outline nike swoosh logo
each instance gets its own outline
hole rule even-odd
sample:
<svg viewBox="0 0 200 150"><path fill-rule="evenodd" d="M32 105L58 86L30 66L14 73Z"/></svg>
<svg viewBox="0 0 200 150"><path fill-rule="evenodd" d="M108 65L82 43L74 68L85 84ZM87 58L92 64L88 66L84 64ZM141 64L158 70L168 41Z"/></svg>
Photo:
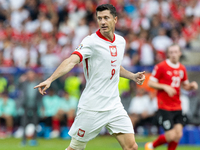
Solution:
<svg viewBox="0 0 200 150"><path fill-rule="evenodd" d="M111 59L111 63L114 63L116 61L118 60L116 60L112 61Z"/></svg>

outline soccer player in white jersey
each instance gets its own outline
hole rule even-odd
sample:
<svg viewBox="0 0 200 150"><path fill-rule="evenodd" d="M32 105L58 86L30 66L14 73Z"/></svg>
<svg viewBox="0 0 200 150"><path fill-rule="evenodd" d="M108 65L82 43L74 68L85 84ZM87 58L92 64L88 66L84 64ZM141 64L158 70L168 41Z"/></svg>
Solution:
<svg viewBox="0 0 200 150"><path fill-rule="evenodd" d="M119 77L124 77L135 81L136 83L141 85L145 79L144 72L132 73L124 69L121 65L125 48L125 42L124 38L114 33L115 27L117 20L116 10L115 7L109 4L104 4L97 7L96 10L97 21L100 29L95 33L84 38L80 45L76 49L69 58L63 61L55 71L48 79L36 86L35 86L43 96L54 80L67 73L79 62L83 62L84 73L86 80L86 86L81 96L79 101L77 115L73 124L69 132L72 138L70 145L66 150L84 150L88 141L96 137L104 126L107 128L111 135L113 135L118 141L124 150L137 150L138 147L135 141L133 127L129 117L124 109L119 96L118 87Z"/></svg>

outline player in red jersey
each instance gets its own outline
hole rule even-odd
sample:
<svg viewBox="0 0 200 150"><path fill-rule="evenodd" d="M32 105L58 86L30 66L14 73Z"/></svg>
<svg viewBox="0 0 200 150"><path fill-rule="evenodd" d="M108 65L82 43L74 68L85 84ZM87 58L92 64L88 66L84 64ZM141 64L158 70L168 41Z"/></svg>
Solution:
<svg viewBox="0 0 200 150"><path fill-rule="evenodd" d="M153 142L146 143L145 148L145 150L153 150L157 147L163 144L168 143L168 150L175 150L178 144L178 143L182 136L182 130L186 120L186 118L182 115L182 111L180 97L180 87L184 88L186 90L197 90L198 88L198 84L194 81L190 83L188 80L186 70L185 68L179 61L181 55L181 51L179 46L174 44L174 45L170 46L167 51L168 59L156 65L153 71L149 81L149 86L154 88L158 90L157 97L158 101L158 105L159 111L158 109L159 116L158 120L159 124L163 126L165 133L161 135Z"/></svg>

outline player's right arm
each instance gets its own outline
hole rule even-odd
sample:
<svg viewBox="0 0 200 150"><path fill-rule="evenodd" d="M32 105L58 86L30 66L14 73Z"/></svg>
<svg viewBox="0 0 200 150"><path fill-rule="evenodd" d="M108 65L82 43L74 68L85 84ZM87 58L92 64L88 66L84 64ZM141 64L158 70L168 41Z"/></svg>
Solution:
<svg viewBox="0 0 200 150"><path fill-rule="evenodd" d="M176 90L172 87L166 84L162 84L154 81L150 79L148 83L149 86L155 89L159 90L163 90L171 97L172 97L176 94Z"/></svg>
<svg viewBox="0 0 200 150"><path fill-rule="evenodd" d="M163 71L161 66L157 65L156 65L153 70L152 74L148 83L149 86L155 89L159 90L163 90L171 97L172 97L176 94L176 90L172 87L166 84L159 83L159 79L162 78L163 78Z"/></svg>
<svg viewBox="0 0 200 150"><path fill-rule="evenodd" d="M38 91L43 95L47 93L45 92L50 86L53 81L67 73L77 64L80 62L80 57L78 55L74 54L71 55L71 56L63 61L53 73L50 77L43 82L42 82L38 85L34 87L35 88L33 89L38 88Z"/></svg>

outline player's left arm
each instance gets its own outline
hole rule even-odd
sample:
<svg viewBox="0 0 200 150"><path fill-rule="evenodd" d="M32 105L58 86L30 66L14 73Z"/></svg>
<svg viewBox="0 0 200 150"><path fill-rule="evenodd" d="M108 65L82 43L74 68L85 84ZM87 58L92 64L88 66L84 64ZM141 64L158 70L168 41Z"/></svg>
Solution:
<svg viewBox="0 0 200 150"><path fill-rule="evenodd" d="M142 85L145 79L145 71L141 72L139 72L135 73L135 74L125 69L124 67L120 66L120 77L124 77L125 78L130 79L136 82L137 84Z"/></svg>
<svg viewBox="0 0 200 150"><path fill-rule="evenodd" d="M182 88L189 91L190 90L197 90L198 89L198 85L196 81L189 82L188 79L186 82L182 82Z"/></svg>
<svg viewBox="0 0 200 150"><path fill-rule="evenodd" d="M190 82L189 83L187 72L185 67L184 66L183 73L184 74L181 84L182 88L189 91L190 90L197 90L198 89L198 85L197 82L194 81Z"/></svg>

